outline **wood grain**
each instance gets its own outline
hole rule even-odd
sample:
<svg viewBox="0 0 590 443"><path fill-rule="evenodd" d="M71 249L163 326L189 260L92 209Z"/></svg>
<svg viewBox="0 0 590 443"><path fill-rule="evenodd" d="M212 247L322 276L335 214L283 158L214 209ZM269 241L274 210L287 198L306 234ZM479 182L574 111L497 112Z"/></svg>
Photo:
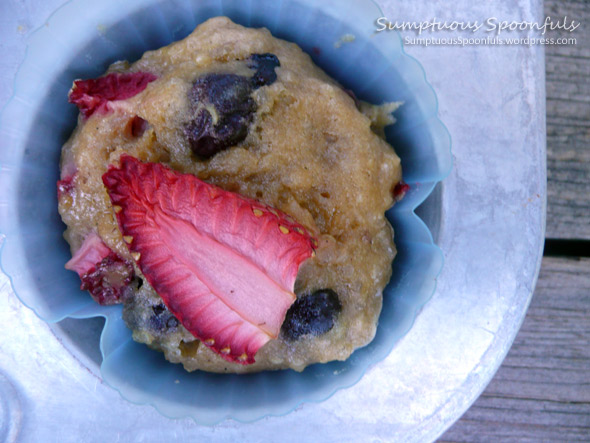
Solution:
<svg viewBox="0 0 590 443"><path fill-rule="evenodd" d="M533 299L524 322L509 353L491 383L480 397L461 419L442 436L441 442L514 441L557 441L561 442L590 441L590 259L545 257Z"/></svg>
<svg viewBox="0 0 590 443"><path fill-rule="evenodd" d="M544 257L534 297L521 329L505 360L486 390L460 420L443 435L440 441L465 442L490 441L554 441L559 442L590 441L590 258ZM545 0L545 15L555 18L567 17L582 23L574 33L562 32L554 36L576 38L577 44L546 46L548 206L546 238L584 240L590 238L590 2L570 0Z"/></svg>
<svg viewBox="0 0 590 443"><path fill-rule="evenodd" d="M547 237L563 239L590 239L590 1L558 0L545 0L545 15L555 19L567 17L581 23L580 27L571 33L566 31L550 33L556 37L576 37L576 45L549 45L545 47L546 53L547 136L548 198L547 223Z"/></svg>

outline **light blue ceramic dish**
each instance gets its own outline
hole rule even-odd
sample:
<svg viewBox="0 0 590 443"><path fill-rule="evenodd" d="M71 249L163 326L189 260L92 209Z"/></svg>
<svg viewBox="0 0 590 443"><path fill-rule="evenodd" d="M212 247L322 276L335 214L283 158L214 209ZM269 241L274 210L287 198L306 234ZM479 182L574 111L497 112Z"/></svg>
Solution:
<svg viewBox="0 0 590 443"><path fill-rule="evenodd" d="M437 99L418 62L404 53L399 36L394 33L375 33L375 20L383 15L372 1L260 0L172 0L159 2L154 0L100 1L72 0L53 14L47 24L31 36L25 60L15 80L15 94L3 112L0 132L4 143L0 156L0 232L6 235L0 262L20 300L48 323L67 318L105 317L106 323L101 338L103 379L131 402L151 404L168 417L191 417L201 424L212 424L229 417L244 422L288 412L303 402L324 400L337 390L355 384L370 365L382 361L411 326L421 306L432 296L443 257L426 226L413 212L451 170L450 137L437 116ZM393 277L384 294L384 306L375 340L346 361L311 366L302 373L283 371L237 376L186 372L179 366L166 362L162 355L132 341L131 334L122 321L120 307L100 307L86 293L79 290L78 276L63 269L71 253L62 236L64 228L57 212L56 186L60 148L75 126L77 110L67 103L67 93L74 79L100 76L111 62L121 59L134 60L146 51L185 37L198 24L216 15L226 15L242 25L268 27L275 36L298 43L324 69L362 99L372 102L403 101L404 105L396 114L398 121L386 134L402 159L405 181L412 187L404 200L387 213L394 227L399 252L393 266ZM355 40L338 48L334 45L345 34L355 35Z"/></svg>

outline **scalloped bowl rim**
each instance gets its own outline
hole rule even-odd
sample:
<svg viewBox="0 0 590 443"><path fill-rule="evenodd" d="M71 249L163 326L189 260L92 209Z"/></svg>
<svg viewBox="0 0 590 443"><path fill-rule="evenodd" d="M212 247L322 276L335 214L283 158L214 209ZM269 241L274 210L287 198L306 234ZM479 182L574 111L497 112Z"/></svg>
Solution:
<svg viewBox="0 0 590 443"><path fill-rule="evenodd" d="M395 345L408 331L416 320L419 311L432 296L436 287L436 281L442 269L444 258L442 251L433 241L432 234L422 219L415 214L415 210L432 192L435 185L443 180L449 175L452 168L451 138L447 128L438 116L438 98L432 86L428 81L423 66L413 57L407 54L403 46L403 42L398 32L394 30L393 34L399 39L400 49L399 55L396 60L406 58L405 62L415 63L421 73L421 79L430 89L434 98L434 115L424 120L433 119L439 123L444 131L448 140L447 150L443 153L448 156L448 167L440 172L433 182L423 183L430 190L411 196L406 196L407 201L405 209L397 210L397 205L389 210L401 214L427 233L429 241L425 244L431 245L440 257L440 265L434 273L434 287L428 297L414 307L410 322L399 338L392 344L383 357L366 365L350 382L336 386L327 394L320 394L317 398L313 396L300 399L287 409L276 411L270 411L254 418L243 419L235 416L230 412L220 416L216 420L204 423L190 413L171 414L162 410L157 400L144 402L131 400L122 389L112 384L103 375L103 380L129 402L140 405L149 404L165 416L172 419L188 417L201 424L213 425L227 419L232 419L238 422L247 423L253 422L268 416L281 416L289 413L304 403L312 402L318 403L326 400L339 390L348 388L354 385L362 378L369 367L385 358L392 350ZM104 307L97 305L87 309L75 310L50 319L46 318L39 313L39 308L32 303L28 303L18 294L13 277L7 270L4 264L7 255L5 251L7 244L10 240L9 233L0 233L0 240L4 240L0 245L0 270L8 277L12 290L19 300L45 322L56 323L66 318L83 319L102 317L106 320L100 336L100 349L103 360L101 364L101 374L106 359L104 339L111 322L118 320L113 318L114 314L122 308L119 306ZM32 39L46 31L47 25L56 20L67 6L77 3L82 4L82 0L68 0L50 14L45 23L33 31L28 37L24 57L13 80L12 95L0 112L0 130L4 127L6 113L14 103L17 97L17 81L19 76L31 61L29 50ZM18 171L1 173L5 176L0 178L0 182L13 174L18 177ZM373 0L366 0L375 6L383 16L381 9ZM20 142L26 145L26 139Z"/></svg>

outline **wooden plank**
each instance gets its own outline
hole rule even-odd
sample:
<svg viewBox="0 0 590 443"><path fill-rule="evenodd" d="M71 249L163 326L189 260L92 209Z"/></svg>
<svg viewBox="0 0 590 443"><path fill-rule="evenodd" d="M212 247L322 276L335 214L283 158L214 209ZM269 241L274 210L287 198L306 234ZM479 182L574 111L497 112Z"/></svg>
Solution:
<svg viewBox="0 0 590 443"><path fill-rule="evenodd" d="M442 437L441 441L469 442L484 441L590 441L590 259L545 257L534 297L520 332L500 369L483 394L460 420ZM567 17L583 24L575 31L552 34L561 37L576 37L576 45L546 46L547 138L548 194L547 238L590 240L590 26L590 2L582 0L545 0L545 15L555 18Z"/></svg>
<svg viewBox="0 0 590 443"><path fill-rule="evenodd" d="M505 427L503 422L489 422L489 427L482 428L479 421L465 418L462 431L460 435L453 435L450 440L444 436L441 442L493 442L510 443L515 442L519 443L526 442L572 442L576 441L588 443L588 429L584 427L580 428L576 428L570 427L566 428L550 425L531 425L524 423Z"/></svg>
<svg viewBox="0 0 590 443"><path fill-rule="evenodd" d="M482 395L459 421L444 434L440 441L446 442L511 441L590 441L590 258L571 258L545 257L533 299L523 325L507 357L494 378Z"/></svg>
<svg viewBox="0 0 590 443"><path fill-rule="evenodd" d="M552 32L550 36L563 37L574 37L577 41L575 45L549 45L545 47L546 55L547 131L548 200L546 237L564 239L590 239L590 26L590 2L579 1L545 0L545 14L555 19L566 17L582 23L574 32Z"/></svg>

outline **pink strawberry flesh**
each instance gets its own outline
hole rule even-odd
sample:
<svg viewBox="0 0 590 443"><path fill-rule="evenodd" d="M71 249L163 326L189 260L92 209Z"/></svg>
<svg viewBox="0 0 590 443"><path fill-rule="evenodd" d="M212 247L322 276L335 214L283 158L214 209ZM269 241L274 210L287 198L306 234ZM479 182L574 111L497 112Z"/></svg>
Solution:
<svg viewBox="0 0 590 443"><path fill-rule="evenodd" d="M112 166L102 177L115 209L122 234L132 241L128 246L144 275L169 309L192 334L228 361L244 364L251 364L258 349L278 335L287 311L296 298L293 289L299 266L312 255L315 239L300 225L291 221L286 215L255 201L208 184L189 174L178 173L160 164L142 163L130 156L123 155L118 168Z"/></svg>
<svg viewBox="0 0 590 443"><path fill-rule="evenodd" d="M58 181L57 184L57 190L58 200L60 200L64 194L70 194L71 192L74 188L74 183L73 183L75 175L72 175Z"/></svg>
<svg viewBox="0 0 590 443"><path fill-rule="evenodd" d="M402 180L400 180L395 186L393 189L392 193L394 198L398 200L401 200L409 190L410 188L411 187Z"/></svg>
<svg viewBox="0 0 590 443"><path fill-rule="evenodd" d="M81 247L65 265L66 269L77 272L82 282L81 289L88 290L94 299L103 306L122 302L124 290L131 282L134 277L134 272L132 263L123 259L104 244L98 235L92 231L85 239Z"/></svg>
<svg viewBox="0 0 590 443"><path fill-rule="evenodd" d="M109 102L131 98L144 90L149 83L157 79L154 74L147 72L136 72L132 73L112 73L96 79L76 80L69 94L69 102L77 105L84 117L89 118L95 111L103 114L109 112Z"/></svg>
<svg viewBox="0 0 590 443"><path fill-rule="evenodd" d="M96 233L92 232L87 235L81 247L76 251L71 260L66 263L65 268L77 272L79 276L81 276L92 270L95 266L111 253L110 248L105 245L99 236Z"/></svg>

